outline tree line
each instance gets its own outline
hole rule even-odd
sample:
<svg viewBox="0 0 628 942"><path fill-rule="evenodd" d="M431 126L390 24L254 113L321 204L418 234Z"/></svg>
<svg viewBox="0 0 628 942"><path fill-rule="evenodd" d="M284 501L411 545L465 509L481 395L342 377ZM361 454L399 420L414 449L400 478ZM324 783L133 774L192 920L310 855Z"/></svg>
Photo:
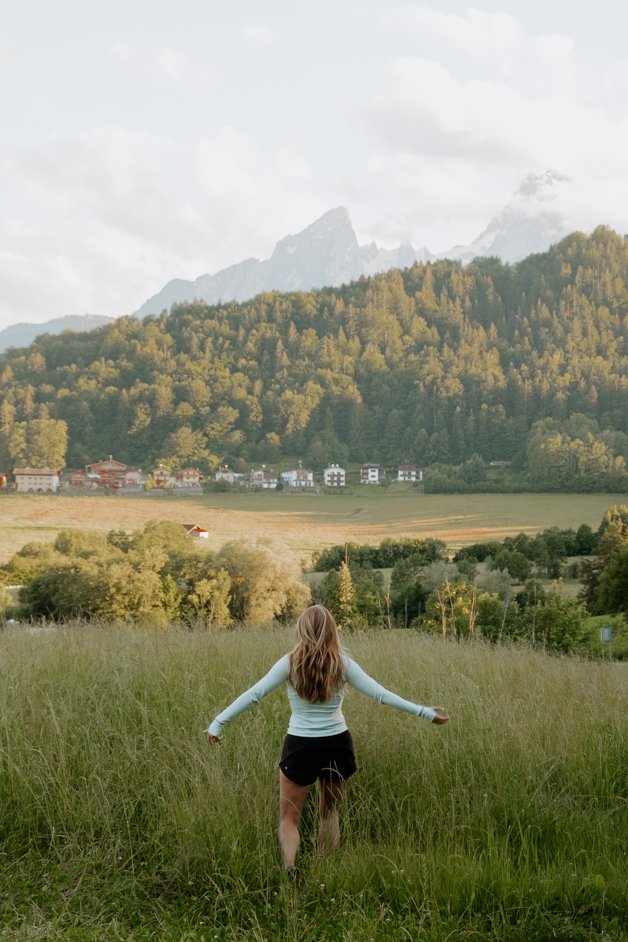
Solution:
<svg viewBox="0 0 628 942"><path fill-rule="evenodd" d="M216 553L196 547L181 525L168 521L153 521L131 534L121 530L104 531L62 530L53 543L28 543L0 568L0 585L21 584L16 604L11 604L5 595L6 616L18 619L65 621L77 619L118 621L139 621L161 627L173 622L223 628L236 623L259 624L291 618L306 604L310 594L302 579L301 569L295 559L266 541L228 541Z"/></svg>
<svg viewBox="0 0 628 942"><path fill-rule="evenodd" d="M337 288L287 294L265 293L243 304L180 304L158 317L124 318L92 332L42 336L29 347L0 354L0 468L20 464L79 467L112 453L129 465L148 467L163 461L174 468L192 464L208 472L222 462L244 471L253 463L303 459L310 467L369 461L392 466L405 460L430 468L427 489L480 489L494 486L487 472L492 462L502 465L505 488L625 490L628 447L628 388L625 381L628 302L628 242L602 226L588 236L575 233L545 252L510 267L493 258L476 260L466 266L446 259L368 278Z"/></svg>
<svg viewBox="0 0 628 942"><path fill-rule="evenodd" d="M133 533L62 530L53 543L28 543L0 568L0 606L6 618L62 621L75 620L140 621L162 627L174 622L209 629L291 620L313 599L330 607L342 629L381 628L410 628L460 639L480 637L493 641L522 641L561 653L589 648L584 625L589 614L618 614L628 627L628 505L609 508L596 532L583 523L577 530L550 528L533 537L522 533L503 541L478 543L463 548L450 561L444 544L437 540L384 540L379 546L341 545L319 552L314 566L324 576L306 585L301 567L289 553L266 542L229 541L217 553L193 544L180 524L154 521ZM567 597L545 581L565 575L566 560L583 585L578 598ZM17 600L11 601L1 585L21 584ZM381 570L390 569L388 585Z"/></svg>
<svg viewBox="0 0 628 942"><path fill-rule="evenodd" d="M331 608L344 628L401 627L433 632L458 640L479 637L495 642L524 642L556 652L590 651L591 644L585 621L591 615L617 615L624 639L628 643L628 506L614 506L607 511L597 531L583 523L577 530L552 527L532 537L522 533L502 541L478 543L462 548L450 561L439 541L387 541L376 548L349 544L330 548L317 556L317 568L327 574L314 588L314 597ZM579 578L583 586L577 598L566 596L559 589L556 581L566 574ZM384 559L392 566L388 588L382 571L373 567ZM419 544L416 553L406 552L412 542ZM555 580L548 590L546 580Z"/></svg>

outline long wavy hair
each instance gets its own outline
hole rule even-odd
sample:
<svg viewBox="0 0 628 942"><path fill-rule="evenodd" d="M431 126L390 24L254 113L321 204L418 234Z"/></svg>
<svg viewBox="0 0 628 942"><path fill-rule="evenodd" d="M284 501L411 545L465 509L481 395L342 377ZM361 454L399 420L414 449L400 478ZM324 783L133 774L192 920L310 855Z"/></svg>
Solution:
<svg viewBox="0 0 628 942"><path fill-rule="evenodd" d="M320 703L326 701L340 689L344 683L342 653L335 621L332 615L324 606L318 604L307 608L299 617L296 627L296 643L289 656L290 660L289 680L299 697L311 703Z"/></svg>

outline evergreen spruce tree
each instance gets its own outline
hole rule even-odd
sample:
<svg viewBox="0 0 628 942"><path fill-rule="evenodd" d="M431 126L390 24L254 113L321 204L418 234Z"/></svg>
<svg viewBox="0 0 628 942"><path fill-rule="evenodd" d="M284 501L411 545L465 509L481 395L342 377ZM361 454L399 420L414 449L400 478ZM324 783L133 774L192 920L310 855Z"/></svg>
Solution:
<svg viewBox="0 0 628 942"><path fill-rule="evenodd" d="M345 559L340 565L337 592L333 614L335 615L336 621L339 628L350 628L355 618L356 608L356 596L351 573L348 563Z"/></svg>

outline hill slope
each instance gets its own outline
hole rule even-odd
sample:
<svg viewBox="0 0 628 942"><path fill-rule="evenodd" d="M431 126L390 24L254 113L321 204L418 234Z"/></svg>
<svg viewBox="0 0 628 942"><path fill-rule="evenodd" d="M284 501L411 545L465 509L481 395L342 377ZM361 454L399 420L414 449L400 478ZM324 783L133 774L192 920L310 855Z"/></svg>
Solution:
<svg viewBox="0 0 628 942"><path fill-rule="evenodd" d="M468 461L475 453L486 461L510 461L522 469L532 462L549 485L583 475L602 480L622 471L628 432L626 348L628 301L628 243L611 231L601 227L588 237L575 233L548 251L510 267L494 259L477 260L465 267L449 260L423 264L312 293L262 294L247 303L209 306L200 302L175 306L171 314L143 321L127 317L93 333L42 337L27 350L0 355L0 378L5 394L1 417L0 459L6 464L29 431L28 423L42 418L64 420L69 431L68 466L78 466L108 454L145 468L159 458L211 468L220 458L229 462L274 461L296 455L318 468L330 460L435 463Z"/></svg>

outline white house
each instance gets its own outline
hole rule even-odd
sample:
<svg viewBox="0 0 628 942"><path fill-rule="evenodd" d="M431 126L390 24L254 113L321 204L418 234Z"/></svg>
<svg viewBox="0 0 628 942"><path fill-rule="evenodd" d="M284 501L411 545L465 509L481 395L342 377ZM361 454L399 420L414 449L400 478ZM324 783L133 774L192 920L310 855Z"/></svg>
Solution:
<svg viewBox="0 0 628 942"><path fill-rule="evenodd" d="M281 472L281 478L284 483L290 487L301 488L314 488L314 480L313 471L300 468Z"/></svg>
<svg viewBox="0 0 628 942"><path fill-rule="evenodd" d="M199 469L195 468L184 468L175 474L176 480L175 486L178 488L202 488L203 476Z"/></svg>
<svg viewBox="0 0 628 942"><path fill-rule="evenodd" d="M215 472L215 481L225 481L230 484L241 484L244 477L244 473L235 472L228 469L220 469Z"/></svg>
<svg viewBox="0 0 628 942"><path fill-rule="evenodd" d="M397 481L409 481L414 482L423 480L423 469L414 464L405 463L398 466Z"/></svg>
<svg viewBox="0 0 628 942"><path fill-rule="evenodd" d="M249 475L249 485L252 487L259 487L263 489L273 489L277 486L279 479L276 473L263 467L262 469L251 471Z"/></svg>
<svg viewBox="0 0 628 942"><path fill-rule="evenodd" d="M16 481L17 492L55 492L58 490L60 481L60 469L40 468L16 468L12 471Z"/></svg>
<svg viewBox="0 0 628 942"><path fill-rule="evenodd" d="M130 468L123 474L123 487L140 487L144 485L146 481L146 475L142 473L141 469Z"/></svg>
<svg viewBox="0 0 628 942"><path fill-rule="evenodd" d="M232 485L237 484L242 485L245 481L245 475L242 473L232 471L226 463L219 466L219 467L214 476L216 481L224 481Z"/></svg>
<svg viewBox="0 0 628 942"><path fill-rule="evenodd" d="M346 474L345 470L336 464L332 464L323 470L323 478L325 486L340 487L344 487L346 484Z"/></svg>
<svg viewBox="0 0 628 942"><path fill-rule="evenodd" d="M175 487L178 478L174 472L160 464L158 467L153 470L152 475L154 486L158 488Z"/></svg>
<svg viewBox="0 0 628 942"><path fill-rule="evenodd" d="M379 484L384 479L385 475L384 469L381 466L373 464L364 464L360 470L360 484Z"/></svg>

